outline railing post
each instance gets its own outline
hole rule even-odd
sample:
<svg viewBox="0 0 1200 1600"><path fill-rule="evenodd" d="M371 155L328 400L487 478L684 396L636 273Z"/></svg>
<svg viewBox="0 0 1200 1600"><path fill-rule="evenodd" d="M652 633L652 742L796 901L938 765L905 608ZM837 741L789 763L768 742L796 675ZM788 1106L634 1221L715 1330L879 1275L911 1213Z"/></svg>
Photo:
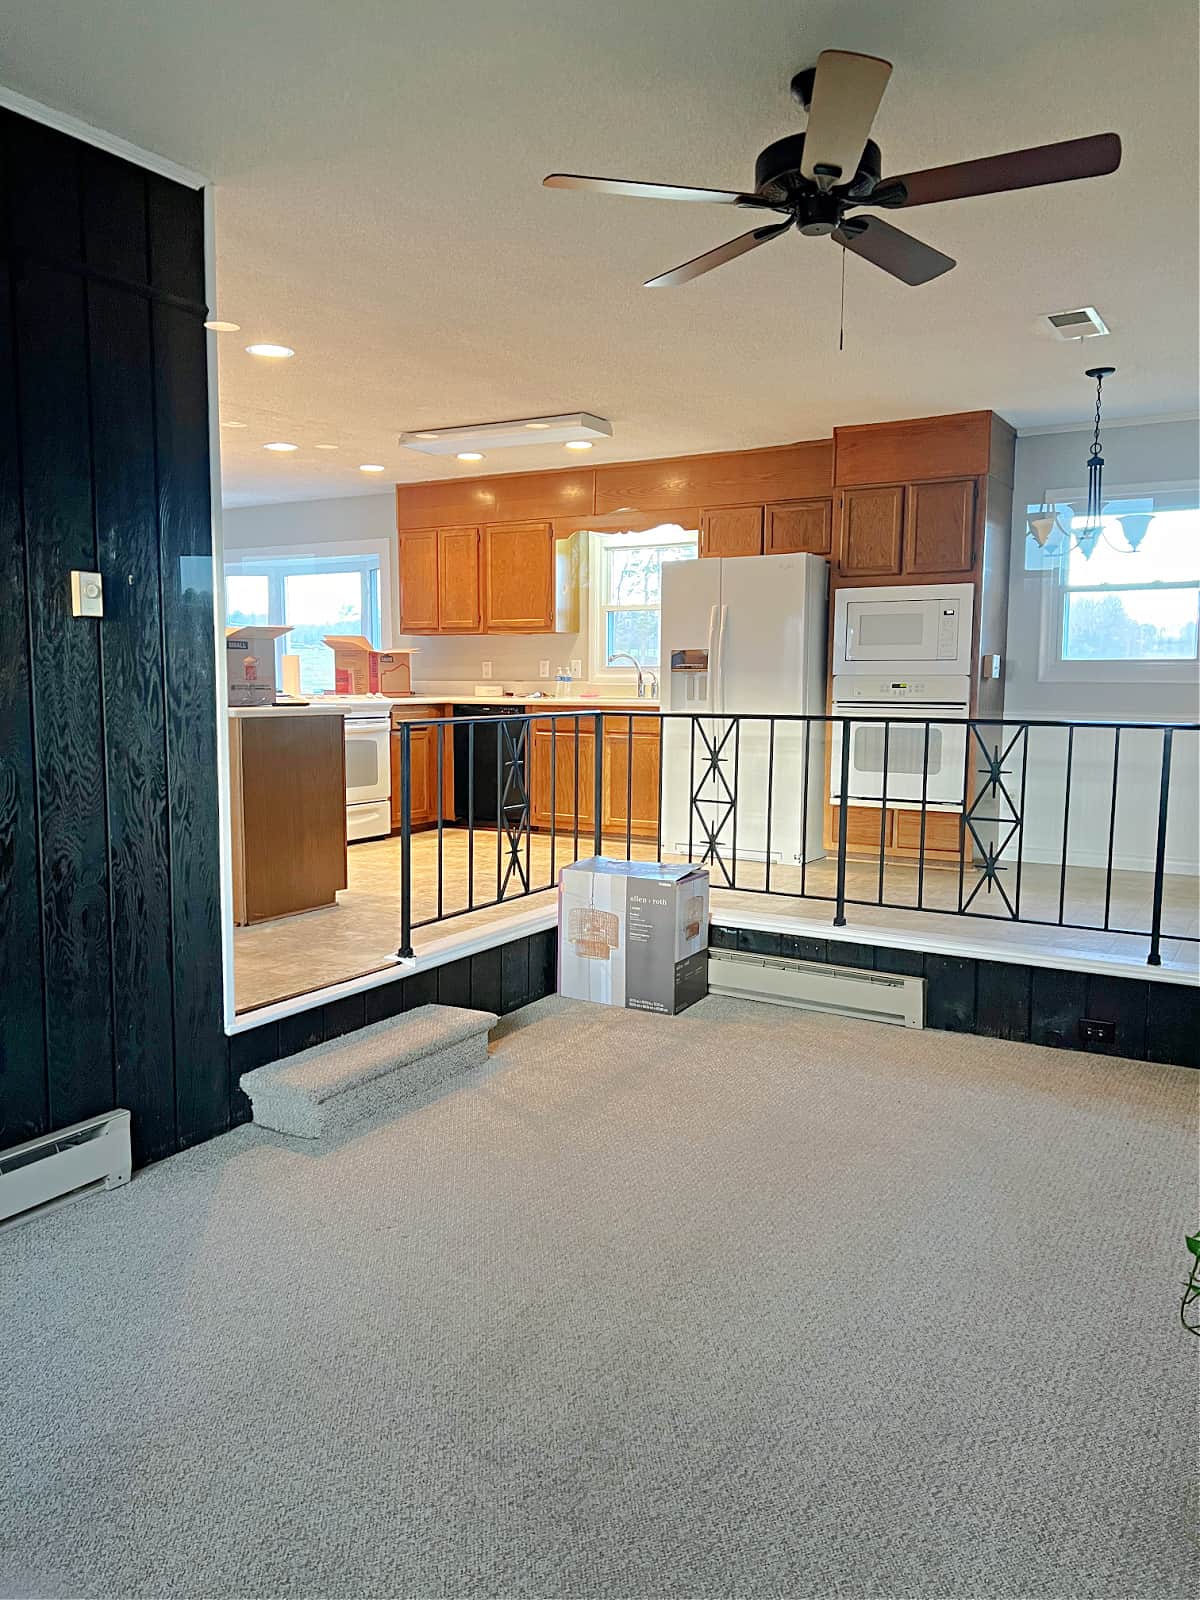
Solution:
<svg viewBox="0 0 1200 1600"><path fill-rule="evenodd" d="M843 718L840 723L842 732L839 788L840 800L838 838L835 916L832 923L836 927L846 926L845 905L846 859L847 853L847 814L852 731L849 723Z"/></svg>
<svg viewBox="0 0 1200 1600"><path fill-rule="evenodd" d="M398 955L402 958L412 958L415 952L412 945L411 868L411 724L406 720L401 723L400 795L401 807L400 861L401 877L400 894L401 940Z"/></svg>
<svg viewBox="0 0 1200 1600"><path fill-rule="evenodd" d="M603 787L604 715L599 713L595 715L593 804L594 808L593 851L595 856L603 855L603 825L602 821Z"/></svg>
<svg viewBox="0 0 1200 1600"><path fill-rule="evenodd" d="M1148 964L1156 966L1161 965L1161 927L1167 832L1173 730L1167 727L1163 732L1159 804L1151 920L1151 939Z"/></svg>

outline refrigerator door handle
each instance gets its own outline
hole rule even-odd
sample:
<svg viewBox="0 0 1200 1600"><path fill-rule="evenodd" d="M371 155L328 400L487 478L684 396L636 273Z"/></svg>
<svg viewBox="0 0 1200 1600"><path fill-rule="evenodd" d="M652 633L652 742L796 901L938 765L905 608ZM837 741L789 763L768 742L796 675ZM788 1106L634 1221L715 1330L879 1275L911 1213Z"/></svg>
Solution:
<svg viewBox="0 0 1200 1600"><path fill-rule="evenodd" d="M714 637L716 630L718 606L713 605L710 610L706 652L707 667L705 677L705 710L711 712L714 706L715 682L717 663L714 653Z"/></svg>
<svg viewBox="0 0 1200 1600"><path fill-rule="evenodd" d="M725 703L724 666L724 650L728 608L723 603L720 607L720 616L717 635L716 656L716 684L713 699L713 709L723 714Z"/></svg>

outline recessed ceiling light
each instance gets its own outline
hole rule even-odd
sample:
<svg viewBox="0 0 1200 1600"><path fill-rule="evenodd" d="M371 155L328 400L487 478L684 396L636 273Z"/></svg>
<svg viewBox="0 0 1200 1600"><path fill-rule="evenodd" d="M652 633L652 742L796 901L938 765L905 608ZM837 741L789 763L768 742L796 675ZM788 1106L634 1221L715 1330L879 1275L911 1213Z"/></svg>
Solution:
<svg viewBox="0 0 1200 1600"><path fill-rule="evenodd" d="M294 356L295 350L284 345L269 343L255 343L245 347L247 352L255 356L273 359L285 359Z"/></svg>
<svg viewBox="0 0 1200 1600"><path fill-rule="evenodd" d="M368 473L382 473L385 469L382 464L361 464L358 470Z"/></svg>
<svg viewBox="0 0 1200 1600"><path fill-rule="evenodd" d="M340 447L336 444L330 443L318 443L314 447L319 450L332 451L336 450Z"/></svg>
<svg viewBox="0 0 1200 1600"><path fill-rule="evenodd" d="M457 459L461 461L472 462L480 461L484 459L483 453L469 451L457 453Z"/></svg>
<svg viewBox="0 0 1200 1600"><path fill-rule="evenodd" d="M565 449L577 451L589 450L593 447L591 441L581 440L570 440L563 445Z"/></svg>
<svg viewBox="0 0 1200 1600"><path fill-rule="evenodd" d="M263 447L264 449L275 452L295 452L299 447L295 443L285 442L268 442Z"/></svg>
<svg viewBox="0 0 1200 1600"><path fill-rule="evenodd" d="M220 427L227 429L245 429L248 425L243 421L221 420Z"/></svg>
<svg viewBox="0 0 1200 1600"><path fill-rule="evenodd" d="M204 327L211 331L222 333L240 331L240 325L235 322L219 320L209 320L204 322Z"/></svg>

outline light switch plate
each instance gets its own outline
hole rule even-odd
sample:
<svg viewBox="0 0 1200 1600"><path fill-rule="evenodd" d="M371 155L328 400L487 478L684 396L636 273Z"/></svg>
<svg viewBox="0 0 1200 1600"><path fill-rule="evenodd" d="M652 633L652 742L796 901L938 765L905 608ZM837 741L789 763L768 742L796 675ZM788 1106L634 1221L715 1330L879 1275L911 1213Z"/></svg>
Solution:
<svg viewBox="0 0 1200 1600"><path fill-rule="evenodd" d="M539 660L539 677L542 679L548 679L550 675L550 663L548 659Z"/></svg>
<svg viewBox="0 0 1200 1600"><path fill-rule="evenodd" d="M481 676L486 680L492 678L492 669L493 665L490 660L485 660L481 662Z"/></svg>
<svg viewBox="0 0 1200 1600"><path fill-rule="evenodd" d="M572 679L579 680L583 678L582 663L581 659L576 658L571 660L570 665L570 670Z"/></svg>
<svg viewBox="0 0 1200 1600"><path fill-rule="evenodd" d="M100 572L71 570L71 587L72 615L79 617L89 617L102 618L104 613L102 579Z"/></svg>

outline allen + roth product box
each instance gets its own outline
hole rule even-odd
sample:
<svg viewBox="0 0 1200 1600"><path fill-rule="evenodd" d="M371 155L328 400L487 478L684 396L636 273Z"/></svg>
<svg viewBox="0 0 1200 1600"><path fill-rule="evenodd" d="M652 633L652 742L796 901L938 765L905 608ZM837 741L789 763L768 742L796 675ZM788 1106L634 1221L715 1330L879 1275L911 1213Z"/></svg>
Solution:
<svg viewBox="0 0 1200 1600"><path fill-rule="evenodd" d="M381 694L393 697L411 696L411 659L414 649L378 651L365 636L347 635L323 635L323 642L334 651L335 694Z"/></svg>
<svg viewBox="0 0 1200 1600"><path fill-rule="evenodd" d="M708 988L709 879L707 869L693 865L630 861L595 856L564 867L559 876L558 990L560 994L628 1008L675 1015L706 995Z"/></svg>
<svg viewBox="0 0 1200 1600"><path fill-rule="evenodd" d="M275 640L291 631L288 625L255 625L226 628L226 648L228 703L231 707L275 705L277 699L276 660Z"/></svg>

